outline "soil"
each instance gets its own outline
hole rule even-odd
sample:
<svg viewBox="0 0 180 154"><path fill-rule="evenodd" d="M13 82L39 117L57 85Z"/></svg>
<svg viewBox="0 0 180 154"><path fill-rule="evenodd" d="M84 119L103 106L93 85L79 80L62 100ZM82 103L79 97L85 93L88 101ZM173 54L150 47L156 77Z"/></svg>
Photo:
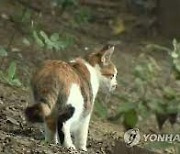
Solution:
<svg viewBox="0 0 180 154"><path fill-rule="evenodd" d="M133 65L132 61L142 52L142 48L149 42L169 42L165 39L154 34L149 36L147 32L147 25L144 26L144 20L141 18L139 19L141 28L137 27L132 24L137 18L131 14L128 14L123 0L119 1L114 1L107 0L103 3L112 3L109 8L104 4L103 7L92 4L87 6L87 8L93 10L93 17L96 17L95 20L87 24L79 25L72 25L73 21L72 12L64 11L63 16L57 7L55 10L48 0L39 0L31 2L30 11L32 12L34 24L38 21L42 29L49 34L56 32L69 34L74 37L75 43L64 51L56 52L38 47L34 42L28 46L22 43L24 38L29 38L29 31L25 29L30 23L23 24L15 20L19 15L17 10L22 11L24 7L19 2L8 0L2 0L0 7L0 45L8 49L8 57L2 59L0 68L5 71L9 65L11 61L16 61L18 70L17 71L17 75L23 83L23 87L19 88L2 83L0 83L0 153L5 154L29 154L78 153L87 153L82 151L75 151L65 148L60 145L48 144L44 142L43 129L42 125L38 124L32 124L27 122L24 116L24 110L30 103L32 105L30 89L30 79L32 74L42 61L49 59L60 59L67 60L78 55L84 55L91 50L95 50L100 47L106 42L110 41L116 43L116 55L113 57L119 71L118 80L119 82L123 78L130 81L132 77L127 74L129 74ZM114 154L117 140L119 144L122 140L124 129L121 124L114 124L96 117L96 112L94 112L90 125L88 141L88 153L91 154L95 154L99 153L104 154ZM116 14L126 22L128 23L125 31L114 35L113 26L115 19L114 14ZM119 103L117 99L113 98L108 101L104 99L103 94L97 97L104 102L110 104L104 104L109 106L111 114L115 111L116 105ZM156 53L156 59L166 59L168 55L160 53ZM123 90L123 86L121 87L115 92L118 93ZM32 7L33 6L37 6L37 10Z"/></svg>
<svg viewBox="0 0 180 154"><path fill-rule="evenodd" d="M1 105L0 114L0 153L10 154L43 153L41 154L62 153L78 153L75 151L71 151L70 149L66 149L59 145L48 144L43 141L44 139L42 126L38 124L34 125L26 122L23 112L29 101L29 97L27 92L18 89L14 89L1 84L0 87L0 101ZM111 153L111 149L113 146L113 138L117 135L112 133L112 129L109 131L110 125L95 121L97 122L92 121L91 123L88 142L88 153ZM97 125L98 122L98 127Z"/></svg>

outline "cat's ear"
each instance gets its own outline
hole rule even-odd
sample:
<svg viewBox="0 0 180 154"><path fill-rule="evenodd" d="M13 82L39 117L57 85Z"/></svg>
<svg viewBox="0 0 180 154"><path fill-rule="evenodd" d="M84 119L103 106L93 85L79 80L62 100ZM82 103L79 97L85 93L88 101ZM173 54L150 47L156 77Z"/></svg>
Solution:
<svg viewBox="0 0 180 154"><path fill-rule="evenodd" d="M107 44L109 45L104 46L101 51L102 56L101 57L101 61L103 64L104 65L108 65L110 63L112 55L114 51L114 47L115 49L114 45L113 45Z"/></svg>

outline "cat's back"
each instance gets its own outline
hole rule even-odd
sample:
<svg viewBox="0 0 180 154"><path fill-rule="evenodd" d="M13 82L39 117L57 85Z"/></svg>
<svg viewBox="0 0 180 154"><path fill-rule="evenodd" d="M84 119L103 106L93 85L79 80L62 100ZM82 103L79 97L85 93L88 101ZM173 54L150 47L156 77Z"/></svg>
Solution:
<svg viewBox="0 0 180 154"><path fill-rule="evenodd" d="M48 60L44 62L41 67L37 70L33 76L32 81L32 83L37 84L41 84L41 82L44 83L48 83L48 81L55 82L61 82L65 84L67 82L75 82L75 83L79 82L79 81L78 77L76 73L72 68L72 66L68 63L64 61L58 60Z"/></svg>
<svg viewBox="0 0 180 154"><path fill-rule="evenodd" d="M33 93L35 100L38 100L42 98L55 96L56 97L57 95L68 96L69 94L70 88L72 84L77 84L79 85L81 81L78 75L74 70L70 64L66 62L58 60L47 60L49 61L45 61L42 65L35 73L32 78L31 83Z"/></svg>

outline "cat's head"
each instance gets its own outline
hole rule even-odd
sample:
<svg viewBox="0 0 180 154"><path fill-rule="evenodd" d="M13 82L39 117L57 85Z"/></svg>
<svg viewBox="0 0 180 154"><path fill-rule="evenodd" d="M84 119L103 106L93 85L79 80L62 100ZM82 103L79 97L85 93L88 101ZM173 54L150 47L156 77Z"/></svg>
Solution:
<svg viewBox="0 0 180 154"><path fill-rule="evenodd" d="M112 59L111 60L114 50L114 45L111 45L109 44L105 46L100 50L96 52L94 52L88 55L88 60L90 64L94 67L97 73L100 83L100 89L104 91L114 91L117 87L117 69L115 65L113 64Z"/></svg>

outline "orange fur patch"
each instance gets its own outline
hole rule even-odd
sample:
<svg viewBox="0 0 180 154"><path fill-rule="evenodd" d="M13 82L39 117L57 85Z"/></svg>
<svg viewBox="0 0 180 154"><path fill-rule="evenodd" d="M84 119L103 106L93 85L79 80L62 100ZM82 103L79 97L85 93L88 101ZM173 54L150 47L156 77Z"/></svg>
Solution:
<svg viewBox="0 0 180 154"><path fill-rule="evenodd" d="M107 76L105 77L110 77L115 74L115 65L113 63L109 63L111 64L101 67L101 71L102 75Z"/></svg>
<svg viewBox="0 0 180 154"><path fill-rule="evenodd" d="M71 87L72 83L80 85L81 91L85 101L84 106L86 110L91 110L92 96L92 91L90 81L90 74L85 64L84 65L84 60L80 58L76 58L75 62L66 63L66 62L54 60L50 61L46 61L42 67L36 72L32 81L32 85L34 94L35 101L38 103L42 102L49 106L49 107L52 111L57 105L56 104L57 101L59 106L64 106L66 102L69 95L70 89L70 85ZM50 115L48 114L50 113L46 114L46 111L50 112L49 111L46 105L46 108L43 108L44 114L45 115Z"/></svg>
<svg viewBox="0 0 180 154"><path fill-rule="evenodd" d="M53 132L57 131L56 130L56 118L53 116L49 116L45 118L45 121L48 128Z"/></svg>

